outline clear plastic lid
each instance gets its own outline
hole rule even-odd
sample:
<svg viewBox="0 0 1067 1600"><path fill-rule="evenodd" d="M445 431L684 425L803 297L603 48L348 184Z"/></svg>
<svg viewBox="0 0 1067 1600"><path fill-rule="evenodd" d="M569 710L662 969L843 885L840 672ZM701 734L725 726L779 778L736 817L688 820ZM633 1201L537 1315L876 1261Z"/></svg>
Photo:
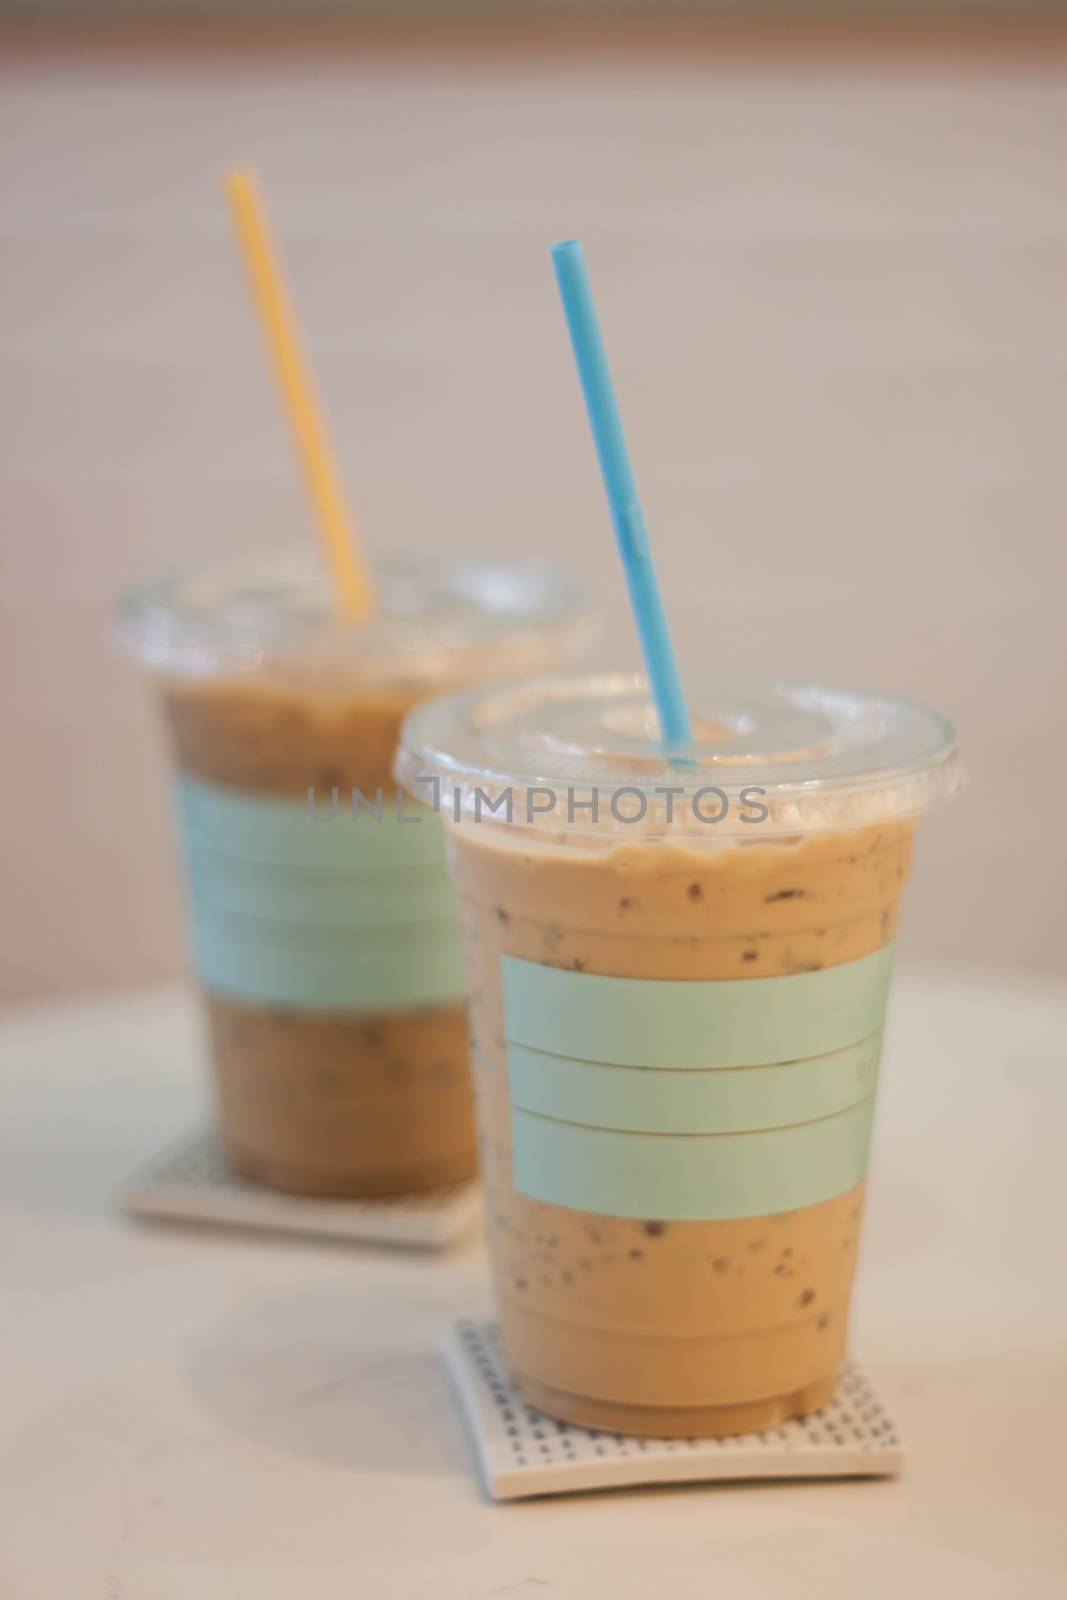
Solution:
<svg viewBox="0 0 1067 1600"><path fill-rule="evenodd" d="M878 821L914 817L953 796L964 783L954 727L944 717L915 702L768 675L711 671L690 676L687 685L695 738L686 756L668 754L657 742L658 726L645 678L631 675L539 679L529 683L484 687L425 702L406 719L397 758L397 777L414 794L435 800L456 821L506 822L578 834L711 838L780 836L855 827Z"/></svg>
<svg viewBox="0 0 1067 1600"><path fill-rule="evenodd" d="M585 595L579 586L549 568L472 561L395 560L375 571L377 609L371 619L355 622L339 613L330 579L312 550L247 557L224 565L188 569L147 583L122 598L117 616L121 640L141 661L163 674L194 677L245 673L267 667L314 677L319 671L333 680L412 684L519 675L565 659L584 629Z"/></svg>

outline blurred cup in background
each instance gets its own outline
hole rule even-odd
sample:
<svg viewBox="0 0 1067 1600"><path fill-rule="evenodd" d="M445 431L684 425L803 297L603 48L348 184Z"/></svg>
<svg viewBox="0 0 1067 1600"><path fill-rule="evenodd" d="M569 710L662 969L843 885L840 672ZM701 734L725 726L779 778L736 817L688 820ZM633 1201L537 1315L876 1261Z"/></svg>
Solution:
<svg viewBox="0 0 1067 1600"><path fill-rule="evenodd" d="M194 570L147 584L120 603L120 637L154 676L171 738L196 961L208 1018L225 1148L236 1171L281 1189L310 1194L356 1196L417 1190L471 1177L477 1166L460 949L438 815L399 796L390 774L403 716L424 697L484 679L530 676L568 661L583 632L583 596L555 572L470 562L394 563L375 574L378 606L372 619L357 623L339 616L327 578L310 555L255 558L216 570Z"/></svg>

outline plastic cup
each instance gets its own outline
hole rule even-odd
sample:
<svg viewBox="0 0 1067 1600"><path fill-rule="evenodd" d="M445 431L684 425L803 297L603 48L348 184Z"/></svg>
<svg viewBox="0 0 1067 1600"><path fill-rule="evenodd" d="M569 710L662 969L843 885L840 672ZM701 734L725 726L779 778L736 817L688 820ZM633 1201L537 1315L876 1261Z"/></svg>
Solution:
<svg viewBox="0 0 1067 1600"><path fill-rule="evenodd" d="M154 674L171 737L197 966L207 1012L225 1148L236 1171L279 1188L308 1194L369 1195L426 1188L468 1178L477 1166L459 940L439 818L399 799L390 773L397 733L404 714L425 695L503 672L548 671L568 656L581 630L582 597L570 583L549 572L468 563L393 564L378 574L379 611L359 626L338 616L328 584L310 556L250 559L223 570L190 572L149 584L122 602L121 637Z"/></svg>
<svg viewBox="0 0 1067 1600"><path fill-rule="evenodd" d="M572 678L472 691L419 707L404 726L397 773L413 793L438 793L462 915L495 1299L505 1352L529 1401L560 1419L645 1435L710 1435L758 1430L819 1407L831 1396L845 1345L893 942L917 816L956 792L962 781L952 726L929 710L906 702L751 675L702 674L688 684L696 734L689 759L670 763L655 742L656 724L644 682L630 677Z"/></svg>

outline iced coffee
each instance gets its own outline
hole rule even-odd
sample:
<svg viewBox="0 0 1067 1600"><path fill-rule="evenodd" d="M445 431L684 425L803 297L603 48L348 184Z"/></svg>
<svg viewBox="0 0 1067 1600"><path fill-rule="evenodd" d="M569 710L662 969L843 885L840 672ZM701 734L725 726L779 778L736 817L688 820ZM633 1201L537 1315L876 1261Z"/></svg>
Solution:
<svg viewBox="0 0 1067 1600"><path fill-rule="evenodd" d="M424 1189L465 1179L477 1166L460 948L438 816L398 795L390 770L398 731L405 712L426 695L497 672L536 670L572 646L578 624L579 596L552 574L472 566L392 568L380 575L380 613L359 627L337 619L330 595L309 562L283 560L216 575L194 573L141 591L123 609L124 636L155 669L176 764L178 802L197 965L208 1019L224 1143L235 1170L276 1187L306 1194L358 1196Z"/></svg>
<svg viewBox="0 0 1067 1600"><path fill-rule="evenodd" d="M449 850L464 932L496 1306L506 1355L531 1402L562 1419L647 1435L745 1433L815 1409L831 1396L845 1346L890 963L917 815L958 784L951 729L922 709L793 685L709 675L695 686L703 734L678 766L656 753L644 691L625 679L543 683L514 696L477 692L413 715L404 731L402 771L439 773L450 813Z"/></svg>

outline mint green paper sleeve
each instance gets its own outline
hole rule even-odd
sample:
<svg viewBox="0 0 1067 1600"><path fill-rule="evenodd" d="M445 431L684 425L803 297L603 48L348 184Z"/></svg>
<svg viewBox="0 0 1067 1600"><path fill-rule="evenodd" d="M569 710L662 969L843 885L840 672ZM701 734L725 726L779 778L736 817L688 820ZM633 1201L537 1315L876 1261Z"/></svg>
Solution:
<svg viewBox="0 0 1067 1600"><path fill-rule="evenodd" d="M426 809L410 807L399 821L393 801L383 802L381 820L363 810L355 822L346 810L327 821L315 821L304 803L239 793L186 777L179 785L178 799L198 969L205 987L213 993L251 1002L327 1011L402 1009L453 1002L462 997L462 972L453 893L445 864L441 819Z"/></svg>
<svg viewBox="0 0 1067 1600"><path fill-rule="evenodd" d="M688 1068L739 1067L832 1053L867 1036L878 1027L886 999L892 961L891 945L862 959L816 972L758 979L699 981L642 980L565 971L505 955L502 970L509 1039L552 1054L618 1065Z"/></svg>
<svg viewBox="0 0 1067 1600"><path fill-rule="evenodd" d="M873 1096L837 1116L795 1126L749 1133L704 1136L631 1134L584 1127L513 1111L515 1183L521 1193L562 1206L611 1216L667 1220L712 1220L767 1215L820 1203L856 1185L865 1173L874 1102Z"/></svg>
<svg viewBox="0 0 1067 1600"><path fill-rule="evenodd" d="M708 1071L614 1067L543 1054L515 1044L508 1047L510 1099L514 1107L558 1120L621 1131L687 1134L740 1132L779 1127L834 1115L866 1099L876 1086L881 1049L881 1032L841 1051L803 1061Z"/></svg>
<svg viewBox="0 0 1067 1600"><path fill-rule="evenodd" d="M601 1214L673 1220L710 1220L769 1214L817 1203L854 1186L864 1176L876 1088L892 949L842 966L779 978L698 982L605 978L503 957L503 983L516 1188L534 1199Z"/></svg>

